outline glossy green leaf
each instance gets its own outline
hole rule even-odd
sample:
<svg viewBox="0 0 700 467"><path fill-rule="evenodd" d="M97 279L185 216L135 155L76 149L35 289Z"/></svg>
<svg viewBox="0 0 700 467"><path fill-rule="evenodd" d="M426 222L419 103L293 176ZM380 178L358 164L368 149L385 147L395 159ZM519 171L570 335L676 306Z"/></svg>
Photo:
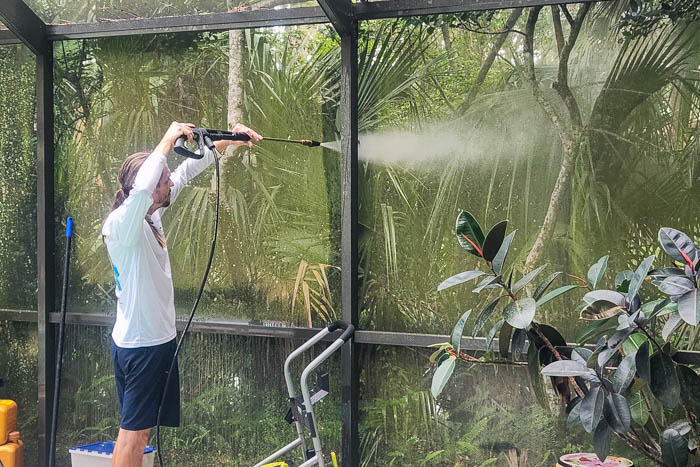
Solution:
<svg viewBox="0 0 700 467"><path fill-rule="evenodd" d="M547 399L542 377L540 373L540 351L533 345L528 346L528 374L530 379L530 383L535 395L537 401L543 408L548 409Z"/></svg>
<svg viewBox="0 0 700 467"><path fill-rule="evenodd" d="M457 322L453 330L450 341L453 348L459 352L461 345L461 340L464 326L472 310L470 309L465 312L460 318Z"/></svg>
<svg viewBox="0 0 700 467"><path fill-rule="evenodd" d="M578 400L575 404L571 409L567 417L567 426L576 426L581 423L580 416L581 403L581 399L577 397L576 399ZM572 403L574 402L572 399Z"/></svg>
<svg viewBox="0 0 700 467"><path fill-rule="evenodd" d="M585 320L601 320L610 318L618 314L622 309L622 307L606 300L598 300L587 305L580 313L580 319Z"/></svg>
<svg viewBox="0 0 700 467"><path fill-rule="evenodd" d="M617 354L619 349L616 347L607 347L602 349L598 354L597 359L597 363L598 367L603 368L605 367L610 359Z"/></svg>
<svg viewBox="0 0 700 467"><path fill-rule="evenodd" d="M649 387L653 394L665 407L670 408L676 407L680 401L680 385L673 360L669 354L665 352L657 352L649 359L650 376Z"/></svg>
<svg viewBox="0 0 700 467"><path fill-rule="evenodd" d="M508 358L509 350L509 346L513 329L511 325L504 321L500 329L499 336L499 353L502 358Z"/></svg>
<svg viewBox="0 0 700 467"><path fill-rule="evenodd" d="M596 455L601 462L604 462L608 456L610 449L612 431L609 425L603 420L597 425L594 435L594 448Z"/></svg>
<svg viewBox="0 0 700 467"><path fill-rule="evenodd" d="M496 334L497 333L498 333L505 321L502 319L497 322L494 325L489 332L486 337L486 350L488 351L491 347L491 345Z"/></svg>
<svg viewBox="0 0 700 467"><path fill-rule="evenodd" d="M486 288L496 284L502 279L502 275L496 276L489 276L482 280L475 289L472 290L473 293L479 293Z"/></svg>
<svg viewBox="0 0 700 467"><path fill-rule="evenodd" d="M631 422L631 416L630 409L624 396L618 393L607 393L605 395L603 413L605 419L609 426L616 432L620 434L624 434L629 430Z"/></svg>
<svg viewBox="0 0 700 467"><path fill-rule="evenodd" d="M567 285L558 288L548 293L536 301L538 307L557 297L566 293L569 291L579 287L580 286L574 285Z"/></svg>
<svg viewBox="0 0 700 467"><path fill-rule="evenodd" d="M674 429L680 433L683 436L687 435L690 432L691 428L690 422L684 418L677 420L667 427L667 429L670 428Z"/></svg>
<svg viewBox="0 0 700 467"><path fill-rule="evenodd" d="M476 256L481 257L481 248L483 247L484 237L483 231L480 225L473 215L466 211L461 211L457 218L455 232L460 245L464 249L468 252Z"/></svg>
<svg viewBox="0 0 700 467"><path fill-rule="evenodd" d="M670 315L664 324L662 331L662 337L664 341L668 341L670 337L677 328L683 323L683 319L680 313L677 312Z"/></svg>
<svg viewBox="0 0 700 467"><path fill-rule="evenodd" d="M528 327L534 318L536 310L536 303L534 299L530 298L524 298L510 303L504 308L503 316L507 323L511 325L513 328L524 329Z"/></svg>
<svg viewBox="0 0 700 467"><path fill-rule="evenodd" d="M483 257L488 261L493 261L497 254L504 240L508 222L504 220L494 225L490 230L486 236L483 243Z"/></svg>
<svg viewBox="0 0 700 467"><path fill-rule="evenodd" d="M689 265L693 266L693 261L695 257L695 246L692 240L684 233L672 228L664 227L659 230L658 237L660 243L664 251L675 260L684 265Z"/></svg>
<svg viewBox="0 0 700 467"><path fill-rule="evenodd" d="M644 397L641 392L636 392L627 397L628 404L630 409L631 416L633 421L641 426L645 426L649 418L649 413Z"/></svg>
<svg viewBox="0 0 700 467"><path fill-rule="evenodd" d="M607 265L609 256L606 255L602 257L594 264L590 268L587 273L587 277L589 285L592 289L596 289L600 283L604 275Z"/></svg>
<svg viewBox="0 0 700 467"><path fill-rule="evenodd" d="M618 306L625 306L625 296L621 293L616 291L608 290L595 290L589 292L584 295L583 300L585 303L590 304L601 300L610 302Z"/></svg>
<svg viewBox="0 0 700 467"><path fill-rule="evenodd" d="M685 322L693 326L697 325L700 321L700 294L698 289L693 289L693 290L681 296L677 301L678 307L678 312Z"/></svg>
<svg viewBox="0 0 700 467"><path fill-rule="evenodd" d="M491 301L482 311L477 318L472 331L472 336L476 337L493 313L498 303L505 295L502 295Z"/></svg>
<svg viewBox="0 0 700 467"><path fill-rule="evenodd" d="M455 367L456 359L454 356L450 356L440 364L434 374L432 379L431 390L433 397L437 398L443 390L453 372Z"/></svg>
<svg viewBox="0 0 700 467"><path fill-rule="evenodd" d="M595 348L590 356L587 361L587 365L589 368L596 369L598 359L601 352L602 351L608 348L608 344L606 336L602 336L596 344Z"/></svg>
<svg viewBox="0 0 700 467"><path fill-rule="evenodd" d="M656 255L651 255L642 261L636 270L634 275L631 280L628 291L627 296L631 299L637 294L652 265Z"/></svg>
<svg viewBox="0 0 700 467"><path fill-rule="evenodd" d="M554 272L549 276L541 283L538 285L533 294L533 298L537 301L541 297L553 282L554 280L562 274L562 272Z"/></svg>
<svg viewBox="0 0 700 467"><path fill-rule="evenodd" d="M599 421L602 415L604 400L604 393L599 385L592 385L588 393L584 398L581 404L580 416L583 428L589 433L593 432Z"/></svg>
<svg viewBox="0 0 700 467"><path fill-rule="evenodd" d="M520 291L536 277L543 271L547 264L541 266L530 272L524 276L518 281L515 284L511 289L514 294Z"/></svg>
<svg viewBox="0 0 700 467"><path fill-rule="evenodd" d="M513 239L516 232L517 231L513 231L504 239L497 253L492 262L492 267L496 274L501 274L503 270L509 249Z"/></svg>
<svg viewBox="0 0 700 467"><path fill-rule="evenodd" d="M621 313L617 315L618 320L618 324L616 328L616 331L618 331L629 328L631 325L635 325L633 320L630 316L625 313Z"/></svg>
<svg viewBox="0 0 700 467"><path fill-rule="evenodd" d="M622 349L625 355L631 355L636 353L644 342L647 341L647 337L641 333L633 333L624 341L622 345Z"/></svg>
<svg viewBox="0 0 700 467"><path fill-rule="evenodd" d="M620 330L616 330L616 331L608 340L608 347L613 348L619 349L622 345L625 340L638 328L635 327L627 327Z"/></svg>
<svg viewBox="0 0 700 467"><path fill-rule="evenodd" d="M677 311L677 304L667 297L666 299L659 299L646 303L642 305L641 309L646 319L649 320L657 316L663 316Z"/></svg>
<svg viewBox="0 0 700 467"><path fill-rule="evenodd" d="M687 276L671 276L666 278L656 285L660 291L670 296L676 296L683 295L694 290L696 290L695 285Z"/></svg>
<svg viewBox="0 0 700 467"><path fill-rule="evenodd" d="M679 381L682 389L681 394L681 398L685 407L697 417L700 417L700 377L694 370L687 366L683 365L677 365L676 368Z"/></svg>
<svg viewBox="0 0 700 467"><path fill-rule="evenodd" d="M619 364L614 376L613 383L613 387L616 393L621 393L629 386L634 379L636 372L636 362L635 364L636 353L628 354Z"/></svg>
<svg viewBox="0 0 700 467"><path fill-rule="evenodd" d="M649 383L651 379L650 372L650 358L649 354L650 350L650 345L648 341L646 341L641 344L636 354L635 360L635 364L637 372L642 379L648 383Z"/></svg>
<svg viewBox="0 0 700 467"><path fill-rule="evenodd" d="M669 428L664 431L661 438L661 444L662 458L665 465L669 467L687 467L688 461L688 446L686 441L680 433L676 429Z"/></svg>
<svg viewBox="0 0 700 467"><path fill-rule="evenodd" d="M511 358L514 360L519 360L521 355L525 348L526 342L526 338L527 334L525 330L521 329L515 329L511 341Z"/></svg>
<svg viewBox="0 0 700 467"><path fill-rule="evenodd" d="M579 361L569 360L557 360L544 367L541 372L544 376L559 376L563 377L586 376L594 373L587 366Z"/></svg>
<svg viewBox="0 0 700 467"><path fill-rule="evenodd" d="M588 359L592 356L593 352L589 349L582 347L578 347L573 349L571 356L571 360L576 361L584 365L588 365L587 364Z"/></svg>
<svg viewBox="0 0 700 467"><path fill-rule="evenodd" d="M453 276L440 283L437 289L439 291L443 290L450 287L472 280L481 276L485 274L484 272L476 270L469 270L471 271L466 271Z"/></svg>
<svg viewBox="0 0 700 467"><path fill-rule="evenodd" d="M662 280L667 277L672 276L684 276L685 274L684 269L673 267L669 268L662 268L654 269L649 271L648 276L654 279Z"/></svg>

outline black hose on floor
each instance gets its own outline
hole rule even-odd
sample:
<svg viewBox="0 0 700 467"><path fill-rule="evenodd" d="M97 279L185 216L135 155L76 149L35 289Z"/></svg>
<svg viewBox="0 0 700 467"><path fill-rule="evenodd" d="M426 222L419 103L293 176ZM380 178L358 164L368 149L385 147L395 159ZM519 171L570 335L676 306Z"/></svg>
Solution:
<svg viewBox="0 0 700 467"><path fill-rule="evenodd" d="M219 188L220 183L219 162L218 152L214 148L213 152L215 165L216 193L214 231L210 251L209 258L201 284L192 309L187 323L178 342L168 374L161 399L158 411L156 428L157 448L158 459L160 467L164 466L162 456L160 432L161 418L162 409L164 404L172 373L176 364L178 355L188 331L203 293L213 260L217 238L219 217L219 201L220 197Z"/></svg>

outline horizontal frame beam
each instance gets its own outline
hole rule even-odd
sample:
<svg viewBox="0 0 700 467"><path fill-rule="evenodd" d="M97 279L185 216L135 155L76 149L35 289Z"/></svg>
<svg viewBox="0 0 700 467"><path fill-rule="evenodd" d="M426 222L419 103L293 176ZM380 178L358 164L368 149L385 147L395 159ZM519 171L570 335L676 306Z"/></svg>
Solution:
<svg viewBox="0 0 700 467"><path fill-rule="evenodd" d="M2 0L0 3L0 20L16 38L20 40L34 53L38 55L44 53L47 47L47 28L45 23L21 0Z"/></svg>
<svg viewBox="0 0 700 467"><path fill-rule="evenodd" d="M11 31L5 29L1 29L3 30L0 30L0 45L3 45L16 44L23 42L17 38Z"/></svg>
<svg viewBox="0 0 700 467"><path fill-rule="evenodd" d="M494 10L576 3L595 3L599 1L610 1L608 0L433 0L429 1L423 0L383 0L385 1L353 3L353 15L356 20L368 20L453 13L472 11Z"/></svg>
<svg viewBox="0 0 700 467"><path fill-rule="evenodd" d="M234 12L105 21L96 23L50 24L45 26L47 39L53 41L131 35L183 32L220 31L235 29L329 23L329 18L322 7L299 7L282 9L264 9ZM428 2L424 0L385 0L372 2L356 2L351 5L348 18L358 21L401 17L500 9L506 9L567 3L589 3L597 0L432 0ZM329 12L331 20L336 19L333 24L341 27L346 17L344 9L339 9L334 6ZM20 42L8 31L0 31L0 45ZM334 5L335 0L321 0L325 6Z"/></svg>
<svg viewBox="0 0 700 467"><path fill-rule="evenodd" d="M267 9L222 13L216 13L123 20L93 23L62 24L48 25L48 39L55 40L80 39L115 36L181 32L214 31L220 31L236 29L328 23L328 19L321 7L299 7L283 9Z"/></svg>
<svg viewBox="0 0 700 467"><path fill-rule="evenodd" d="M190 330L193 332L226 334L253 337L261 337L291 339L307 339L314 335L320 329L283 326L272 323L255 324L245 320L213 320L193 321ZM355 343L367 345L381 345L426 348L435 344L449 341L450 336L434 334L406 333L364 330L357 330L354 337ZM116 317L101 313L66 313L66 324L90 326L112 327ZM0 321L37 322L37 311L31 310L0 309ZM484 352L486 348L485 338L478 338L462 337L461 349L468 352ZM700 352L694 351L680 351L674 357L675 361L683 364L700 365ZM60 323L60 313L51 313L49 319L50 323ZM178 319L176 324L179 331L184 330L186 319ZM498 349L498 339L495 338L491 348ZM332 341L332 336L325 340Z"/></svg>

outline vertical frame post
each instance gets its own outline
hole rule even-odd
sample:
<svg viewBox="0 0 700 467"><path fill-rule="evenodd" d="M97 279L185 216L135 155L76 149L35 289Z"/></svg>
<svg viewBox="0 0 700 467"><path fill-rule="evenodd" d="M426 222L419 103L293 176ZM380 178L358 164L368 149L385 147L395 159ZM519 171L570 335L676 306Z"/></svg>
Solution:
<svg viewBox="0 0 700 467"><path fill-rule="evenodd" d="M359 261L358 240L358 61L358 30L356 20L351 20L349 30L341 35L341 95L339 111L341 115L341 146L342 158L341 201L342 205L341 218L341 274L342 312L343 320L357 327L359 306L358 287L358 265ZM359 358L359 347L352 338L341 350L341 385L343 432L342 464L350 466L359 465L360 461L358 428Z"/></svg>
<svg viewBox="0 0 700 467"><path fill-rule="evenodd" d="M44 467L48 465L48 438L50 431L55 372L55 325L50 324L49 316L55 309L55 260L54 221L54 120L53 97L53 44L47 41L47 46L36 56L37 64L36 89L37 147L37 214L38 332L37 338L38 350L38 438L39 466Z"/></svg>

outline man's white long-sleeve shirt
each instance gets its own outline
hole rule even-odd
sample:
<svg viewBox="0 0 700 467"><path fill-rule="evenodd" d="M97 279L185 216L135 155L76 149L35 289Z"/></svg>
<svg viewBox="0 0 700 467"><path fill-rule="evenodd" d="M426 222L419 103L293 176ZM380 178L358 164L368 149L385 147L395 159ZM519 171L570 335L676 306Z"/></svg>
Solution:
<svg viewBox="0 0 700 467"><path fill-rule="evenodd" d="M176 338L174 295L169 257L167 247L161 247L146 220L146 215L153 202L152 197L166 163L166 156L154 151L144 162L138 172L131 190L123 204L109 214L101 230L112 264L116 282L117 314L112 337L117 346L127 348L155 346ZM215 156L207 149L202 159L186 159L172 174L171 203L175 201L181 190L195 177L213 162ZM165 239L161 218L164 207L152 213L151 221Z"/></svg>

